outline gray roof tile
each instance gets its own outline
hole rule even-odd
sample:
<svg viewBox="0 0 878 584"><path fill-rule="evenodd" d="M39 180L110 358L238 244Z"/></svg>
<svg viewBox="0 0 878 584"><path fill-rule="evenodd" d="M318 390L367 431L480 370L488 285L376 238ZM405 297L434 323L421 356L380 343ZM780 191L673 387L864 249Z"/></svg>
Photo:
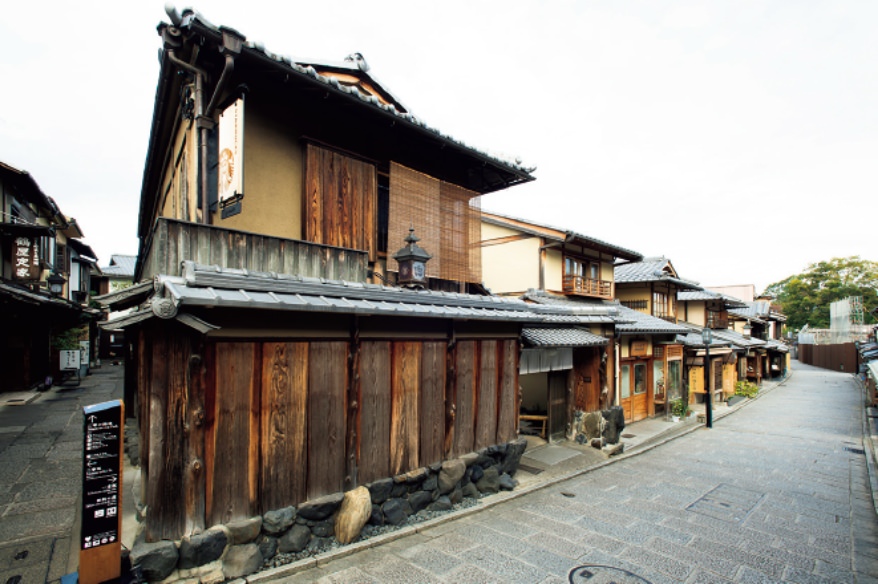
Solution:
<svg viewBox="0 0 878 584"><path fill-rule="evenodd" d="M604 346L608 344L608 339L577 327L554 328L532 327L525 327L522 332L523 339L530 346L551 348L552 347L581 347Z"/></svg>

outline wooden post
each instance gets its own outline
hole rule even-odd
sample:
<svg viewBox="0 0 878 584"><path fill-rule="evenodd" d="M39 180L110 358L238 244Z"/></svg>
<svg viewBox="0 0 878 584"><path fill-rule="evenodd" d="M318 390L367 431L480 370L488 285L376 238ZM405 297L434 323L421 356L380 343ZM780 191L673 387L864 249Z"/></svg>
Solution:
<svg viewBox="0 0 878 584"><path fill-rule="evenodd" d="M122 465L124 434L124 405L120 399L84 407L84 445L82 491L82 522L79 542L80 552L78 577L80 584L94 584L119 579L121 575L121 545Z"/></svg>

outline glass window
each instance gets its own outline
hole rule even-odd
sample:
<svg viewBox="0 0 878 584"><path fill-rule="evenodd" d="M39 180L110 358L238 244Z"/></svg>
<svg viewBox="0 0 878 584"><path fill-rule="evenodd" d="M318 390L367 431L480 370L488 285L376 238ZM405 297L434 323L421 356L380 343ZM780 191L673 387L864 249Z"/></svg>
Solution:
<svg viewBox="0 0 878 584"><path fill-rule="evenodd" d="M635 380L634 391L635 394L643 394L646 390L646 364L639 363L634 365L634 376Z"/></svg>
<svg viewBox="0 0 878 584"><path fill-rule="evenodd" d="M682 379L682 361L678 360L668 361L668 391L669 399L677 399L681 397Z"/></svg>
<svg viewBox="0 0 878 584"><path fill-rule="evenodd" d="M630 398L630 365L622 365L620 369L620 381L621 399Z"/></svg>
<svg viewBox="0 0 878 584"><path fill-rule="evenodd" d="M653 390L654 396L664 395L665 391L664 369L662 360L657 360L653 362Z"/></svg>

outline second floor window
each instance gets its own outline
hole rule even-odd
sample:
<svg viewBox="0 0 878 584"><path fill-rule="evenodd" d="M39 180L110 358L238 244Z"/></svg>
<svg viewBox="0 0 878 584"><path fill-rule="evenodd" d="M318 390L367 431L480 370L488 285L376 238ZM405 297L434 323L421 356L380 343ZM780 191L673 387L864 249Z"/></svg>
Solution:
<svg viewBox="0 0 878 584"><path fill-rule="evenodd" d="M669 297L665 292L653 292L653 316L660 318L667 318L671 316Z"/></svg>

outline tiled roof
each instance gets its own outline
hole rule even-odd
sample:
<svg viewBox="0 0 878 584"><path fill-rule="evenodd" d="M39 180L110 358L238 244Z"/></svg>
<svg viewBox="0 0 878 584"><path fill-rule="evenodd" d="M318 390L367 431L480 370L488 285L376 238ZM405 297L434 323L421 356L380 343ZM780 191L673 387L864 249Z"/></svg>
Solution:
<svg viewBox="0 0 878 584"><path fill-rule="evenodd" d="M546 321L560 323L599 324L609 324L629 321L621 317L620 305L581 298L571 298L555 295L544 291L531 289L521 299L546 307Z"/></svg>
<svg viewBox="0 0 878 584"><path fill-rule="evenodd" d="M608 344L608 339L577 327L550 328L536 327L525 327L522 332L523 339L530 346L550 348L557 347L581 347L604 346Z"/></svg>
<svg viewBox="0 0 878 584"><path fill-rule="evenodd" d="M677 293L677 301L691 301L714 300L720 299L724 300L726 308L744 308L747 304L743 301L732 297L708 290L698 290L694 291L681 291Z"/></svg>
<svg viewBox="0 0 878 584"><path fill-rule="evenodd" d="M688 329L681 325L677 324L619 305L621 319L627 320L627 323L619 322L616 328L624 334L660 334L664 333L671 334L685 333Z"/></svg>
<svg viewBox="0 0 878 584"><path fill-rule="evenodd" d="M320 75L315 68L316 63L310 64L298 61L289 56L277 54L266 49L262 42L246 40L243 48L260 54L272 61L292 74L307 77L324 84L329 88L349 95L423 129L428 131L445 140L489 158L496 162L524 173L532 173L536 167L525 165L518 159L513 159L478 149L452 137L429 125L424 121L407 111L400 111L392 104L384 104L376 96L363 94L355 87L340 83L336 77ZM198 25L219 34L222 28L211 23L196 11L186 7L182 12L182 19L178 28L188 28ZM326 64L336 68L345 66L340 64ZM350 69L359 69L356 64L351 64ZM375 78L369 75L372 80L377 84Z"/></svg>
<svg viewBox="0 0 878 584"><path fill-rule="evenodd" d="M783 322L787 320L783 314L773 310L770 302L761 300L750 302L746 302L746 306L728 311L731 313L745 318L764 321L769 320L778 320Z"/></svg>
<svg viewBox="0 0 878 584"><path fill-rule="evenodd" d="M541 309L518 299L423 290L414 290L363 283L331 280L199 265L186 260L183 264L183 277L158 276L157 287L161 297L173 306L163 306L162 310L172 313L181 307L229 307L251 309L357 314L457 318L473 320L498 320L514 322L544 322Z"/></svg>
<svg viewBox="0 0 878 584"><path fill-rule="evenodd" d="M607 311L605 314L612 319L603 321L616 323L616 328L624 334L673 334L687 331L685 327L633 310L614 302L597 301L572 297L559 296L542 291L531 290L523 297L527 300L551 306L564 307L571 307L596 311ZM580 320L585 324L589 320Z"/></svg>
<svg viewBox="0 0 878 584"><path fill-rule="evenodd" d="M651 282L671 282L684 289L701 290L700 286L695 282L679 278L664 270L671 267L668 258L660 257L658 258L648 258L638 262L633 262L617 265L614 269L614 278L616 283Z"/></svg>
<svg viewBox="0 0 878 584"><path fill-rule="evenodd" d="M123 278L134 278L137 256L127 255L113 254L110 261L110 265L101 268L101 272L105 275Z"/></svg>
<svg viewBox="0 0 878 584"><path fill-rule="evenodd" d="M489 211L483 209L481 218L484 222L505 227L540 236L546 236L545 230L559 232L555 240L562 241L569 239L576 239L594 247L612 253L616 257L631 260L638 260L642 259L642 254L571 230L538 223L529 220ZM528 229L527 225L531 225L534 229Z"/></svg>

